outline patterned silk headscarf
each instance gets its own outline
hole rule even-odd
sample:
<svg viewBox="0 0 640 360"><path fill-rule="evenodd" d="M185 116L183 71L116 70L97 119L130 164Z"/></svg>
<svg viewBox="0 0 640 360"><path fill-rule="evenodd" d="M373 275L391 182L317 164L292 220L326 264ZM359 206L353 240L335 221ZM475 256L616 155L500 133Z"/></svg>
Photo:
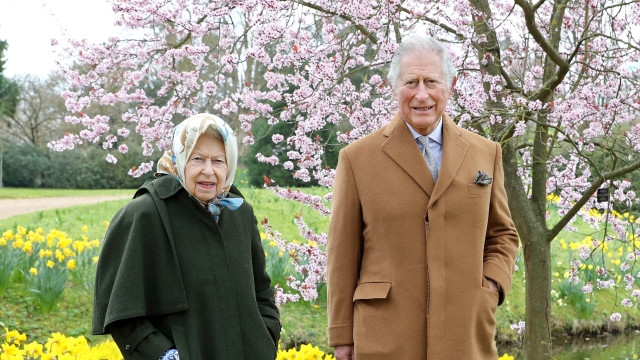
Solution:
<svg viewBox="0 0 640 360"><path fill-rule="evenodd" d="M199 114L190 117L174 127L171 148L165 152L158 162L157 173L165 173L174 176L182 185L188 191L185 181L185 168L191 154L200 136L210 128L214 129L221 135L225 147L227 166L227 178L222 193L217 197L207 202L203 202L192 196L211 212L216 222L223 207L235 210L242 204L242 198L227 198L229 190L234 180L237 164L238 151L236 138L228 124L218 117L210 114Z"/></svg>

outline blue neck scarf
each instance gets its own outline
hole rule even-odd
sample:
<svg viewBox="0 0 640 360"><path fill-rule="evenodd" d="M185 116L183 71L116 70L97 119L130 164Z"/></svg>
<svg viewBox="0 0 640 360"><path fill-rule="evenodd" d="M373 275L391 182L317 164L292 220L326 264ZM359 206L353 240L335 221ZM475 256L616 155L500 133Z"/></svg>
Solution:
<svg viewBox="0 0 640 360"><path fill-rule="evenodd" d="M232 211L236 210L241 206L243 202L243 198L231 198L227 197L228 193L224 192L217 197L207 202L205 206L212 215L217 224L221 211L226 208Z"/></svg>

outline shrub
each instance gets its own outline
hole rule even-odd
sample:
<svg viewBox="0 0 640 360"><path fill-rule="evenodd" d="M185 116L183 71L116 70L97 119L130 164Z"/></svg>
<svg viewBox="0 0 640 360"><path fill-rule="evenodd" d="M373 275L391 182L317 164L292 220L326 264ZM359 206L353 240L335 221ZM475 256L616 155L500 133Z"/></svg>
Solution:
<svg viewBox="0 0 640 360"><path fill-rule="evenodd" d="M36 147L27 143L20 143L7 146L3 155L3 182L5 186L14 187L32 187L84 189L127 188L136 188L152 178L153 174L148 173L139 178L134 178L128 175L129 168L147 160L140 154L133 151L126 154L120 154L118 163L112 164L105 161L103 152L95 148L63 152L54 152Z"/></svg>

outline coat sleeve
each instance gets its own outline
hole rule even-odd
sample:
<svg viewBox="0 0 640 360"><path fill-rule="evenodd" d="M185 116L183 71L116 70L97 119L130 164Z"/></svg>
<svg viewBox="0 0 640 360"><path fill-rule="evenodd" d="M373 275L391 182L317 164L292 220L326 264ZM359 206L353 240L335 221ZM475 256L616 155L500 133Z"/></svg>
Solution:
<svg viewBox="0 0 640 360"><path fill-rule="evenodd" d="M494 176L491 197L491 201L484 248L483 267L483 275L497 282L502 290L500 295L499 304L503 303L504 299L511 288L511 279L515 261L515 256L518 249L519 238L510 214L507 196L504 186L504 176L502 162L502 155L500 145L496 143L496 151L494 169Z"/></svg>
<svg viewBox="0 0 640 360"><path fill-rule="evenodd" d="M363 226L362 211L359 196L349 158L344 148L340 153L334 180L327 248L328 330L329 346L347 345L353 343L353 296L358 280L361 262L363 241Z"/></svg>
<svg viewBox="0 0 640 360"><path fill-rule="evenodd" d="M266 270L266 259L261 241L260 234L257 227L257 220L252 211L252 234L251 247L254 279L256 295L256 300L258 304L260 314L274 342L277 349L281 330L281 325L279 317L279 311L275 303L274 290L271 286L271 280Z"/></svg>
<svg viewBox="0 0 640 360"><path fill-rule="evenodd" d="M125 360L134 360L159 359L166 351L174 346L171 340L164 336L161 332L156 329L150 321L145 318L133 318L115 322L110 324L107 329L118 346Z"/></svg>

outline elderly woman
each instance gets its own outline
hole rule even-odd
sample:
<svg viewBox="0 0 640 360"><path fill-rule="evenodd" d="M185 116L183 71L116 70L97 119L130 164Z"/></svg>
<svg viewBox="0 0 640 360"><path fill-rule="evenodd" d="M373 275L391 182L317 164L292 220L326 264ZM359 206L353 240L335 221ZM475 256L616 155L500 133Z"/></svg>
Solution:
<svg viewBox="0 0 640 360"><path fill-rule="evenodd" d="M132 200L117 212L108 228L97 268L94 304L93 334L111 334L126 359L275 359L280 330L279 315L269 277L265 270L265 258L255 216L251 207L232 186L237 162L237 142L229 126L219 118L208 114L201 114L190 117L175 127L171 147L159 161L157 178L139 189Z"/></svg>

